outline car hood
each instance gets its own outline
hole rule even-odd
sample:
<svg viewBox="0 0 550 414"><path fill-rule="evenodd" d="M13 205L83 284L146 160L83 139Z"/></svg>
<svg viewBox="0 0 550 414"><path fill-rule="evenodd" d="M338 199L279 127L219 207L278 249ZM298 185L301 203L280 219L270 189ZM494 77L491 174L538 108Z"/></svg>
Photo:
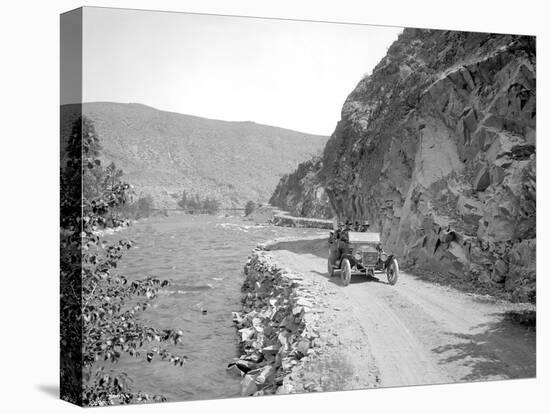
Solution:
<svg viewBox="0 0 550 414"><path fill-rule="evenodd" d="M352 246L354 250L359 250L369 252L377 252L376 246L375 244L357 243L353 243Z"/></svg>

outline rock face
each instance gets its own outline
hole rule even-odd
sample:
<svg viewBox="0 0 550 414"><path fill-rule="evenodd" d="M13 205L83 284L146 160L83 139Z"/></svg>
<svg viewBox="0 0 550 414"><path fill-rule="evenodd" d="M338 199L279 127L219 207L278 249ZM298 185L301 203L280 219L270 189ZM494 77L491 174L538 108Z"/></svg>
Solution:
<svg viewBox="0 0 550 414"><path fill-rule="evenodd" d="M360 81L343 106L341 120L325 148L320 170L313 169L300 175L315 174L308 180L326 192L333 210L341 217L356 220L369 219L374 230L380 231L387 247L401 255L406 264L436 271L453 278L475 279L480 283L506 289L514 300L535 301L536 201L536 75L535 38L526 36L406 29L369 76ZM311 188L303 191L302 203L309 199ZM281 181L278 193L291 193Z"/></svg>
<svg viewBox="0 0 550 414"><path fill-rule="evenodd" d="M298 164L321 152L328 138L250 122L228 122L163 111L144 105L101 102L83 104L82 113L93 121L103 148L102 154L106 161L112 161L125 172L125 177L136 189L137 193L151 194L157 207L175 208L184 190L191 196L198 194L201 198L210 197L221 201L224 207L244 207L246 201L267 202L280 177L296 168ZM77 113L75 105L66 105L61 108L66 125L62 125L63 130L70 131L72 120L71 113Z"/></svg>
<svg viewBox="0 0 550 414"><path fill-rule="evenodd" d="M300 164L295 171L282 177L277 186L270 200L270 204L287 211L296 216L320 218L331 218L333 214L326 191L320 182L320 178L318 174L322 168L322 160L319 156Z"/></svg>

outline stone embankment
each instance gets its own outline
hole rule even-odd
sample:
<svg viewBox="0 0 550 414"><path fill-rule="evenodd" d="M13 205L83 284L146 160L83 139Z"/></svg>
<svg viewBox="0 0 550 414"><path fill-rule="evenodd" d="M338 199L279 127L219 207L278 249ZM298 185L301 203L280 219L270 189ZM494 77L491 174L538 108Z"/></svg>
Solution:
<svg viewBox="0 0 550 414"><path fill-rule="evenodd" d="M245 280L242 287L242 312L234 312L233 317L240 339L242 355L228 365L228 370L242 376L241 391L242 396L296 393L372 387L375 382L374 376L365 370L362 376L371 375L360 384L349 382L357 377L351 374L350 357L342 356L336 345L341 346L337 334L327 327L326 321L334 319L333 313L341 313L339 308L332 309L329 303L329 296L334 294L319 281L281 267L268 250L275 242L265 245L261 245L254 249L245 266Z"/></svg>
<svg viewBox="0 0 550 414"><path fill-rule="evenodd" d="M253 221L257 223L269 223L277 226L288 227L310 228L333 229L333 222L330 220L305 217L296 217L285 211L268 204L262 206L257 209L247 217L247 220Z"/></svg>
<svg viewBox="0 0 550 414"><path fill-rule="evenodd" d="M274 262L269 253L263 250L266 246L259 246L253 252L245 266L245 280L243 284L243 312L233 312L233 320L239 332L243 353L240 358L229 364L228 369L243 376L241 394L244 396L294 392L296 387L292 379L292 373L315 352L315 339L319 337L314 328L315 314L312 310L314 306L311 295L300 285L302 279L300 275L281 268Z"/></svg>

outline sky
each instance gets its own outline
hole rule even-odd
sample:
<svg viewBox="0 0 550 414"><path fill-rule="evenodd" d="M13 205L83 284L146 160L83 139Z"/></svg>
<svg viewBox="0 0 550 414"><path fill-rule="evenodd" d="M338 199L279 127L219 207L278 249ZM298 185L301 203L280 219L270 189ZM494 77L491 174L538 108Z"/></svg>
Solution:
<svg viewBox="0 0 550 414"><path fill-rule="evenodd" d="M141 103L163 110L229 121L251 121L316 134L331 135L338 121L344 101L360 80L376 66L403 28L394 27L342 24L238 17L98 8L85 8L83 22L83 102L104 101Z"/></svg>

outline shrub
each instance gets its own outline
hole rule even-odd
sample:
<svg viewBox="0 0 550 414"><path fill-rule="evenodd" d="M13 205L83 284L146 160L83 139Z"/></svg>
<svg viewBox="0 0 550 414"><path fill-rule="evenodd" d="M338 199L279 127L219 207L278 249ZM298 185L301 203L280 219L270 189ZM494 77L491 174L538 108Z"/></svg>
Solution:
<svg viewBox="0 0 550 414"><path fill-rule="evenodd" d="M131 203L125 203L116 209L117 214L128 219L137 219L144 218L148 217L152 215L154 210L154 201L151 195L146 195L139 198L135 202Z"/></svg>
<svg viewBox="0 0 550 414"><path fill-rule="evenodd" d="M245 206L245 216L247 216L249 215L256 210L257 206L255 202L251 201L248 201Z"/></svg>
<svg viewBox="0 0 550 414"><path fill-rule="evenodd" d="M181 209L186 210L190 213L199 212L204 213L215 214L220 210L221 206L221 202L215 198L207 196L203 201L198 194L193 195L195 196L188 195L186 191L183 191L181 198L177 204Z"/></svg>
<svg viewBox="0 0 550 414"><path fill-rule="evenodd" d="M153 400L164 400L163 396L152 396L131 390L127 374L97 366L100 361L117 362L123 353L150 361L156 356L181 366L186 358L174 354L163 346L170 343L177 344L181 341L182 331L171 329L161 330L144 325L138 318L139 314L147 309L156 297L159 289L166 286L168 282L151 277L141 280L130 281L116 272L116 266L124 251L132 247L133 241L121 240L115 243L106 243L96 231L106 225L110 219L112 225L126 225L127 220L116 216L113 212L129 200L130 185L120 182L117 167L103 168L98 157L101 148L92 123L84 117L75 122L66 147L66 160L61 170L61 253L61 293L61 395L63 399L79 404L92 406L120 404ZM147 344L154 341L159 342L159 346L151 347Z"/></svg>

